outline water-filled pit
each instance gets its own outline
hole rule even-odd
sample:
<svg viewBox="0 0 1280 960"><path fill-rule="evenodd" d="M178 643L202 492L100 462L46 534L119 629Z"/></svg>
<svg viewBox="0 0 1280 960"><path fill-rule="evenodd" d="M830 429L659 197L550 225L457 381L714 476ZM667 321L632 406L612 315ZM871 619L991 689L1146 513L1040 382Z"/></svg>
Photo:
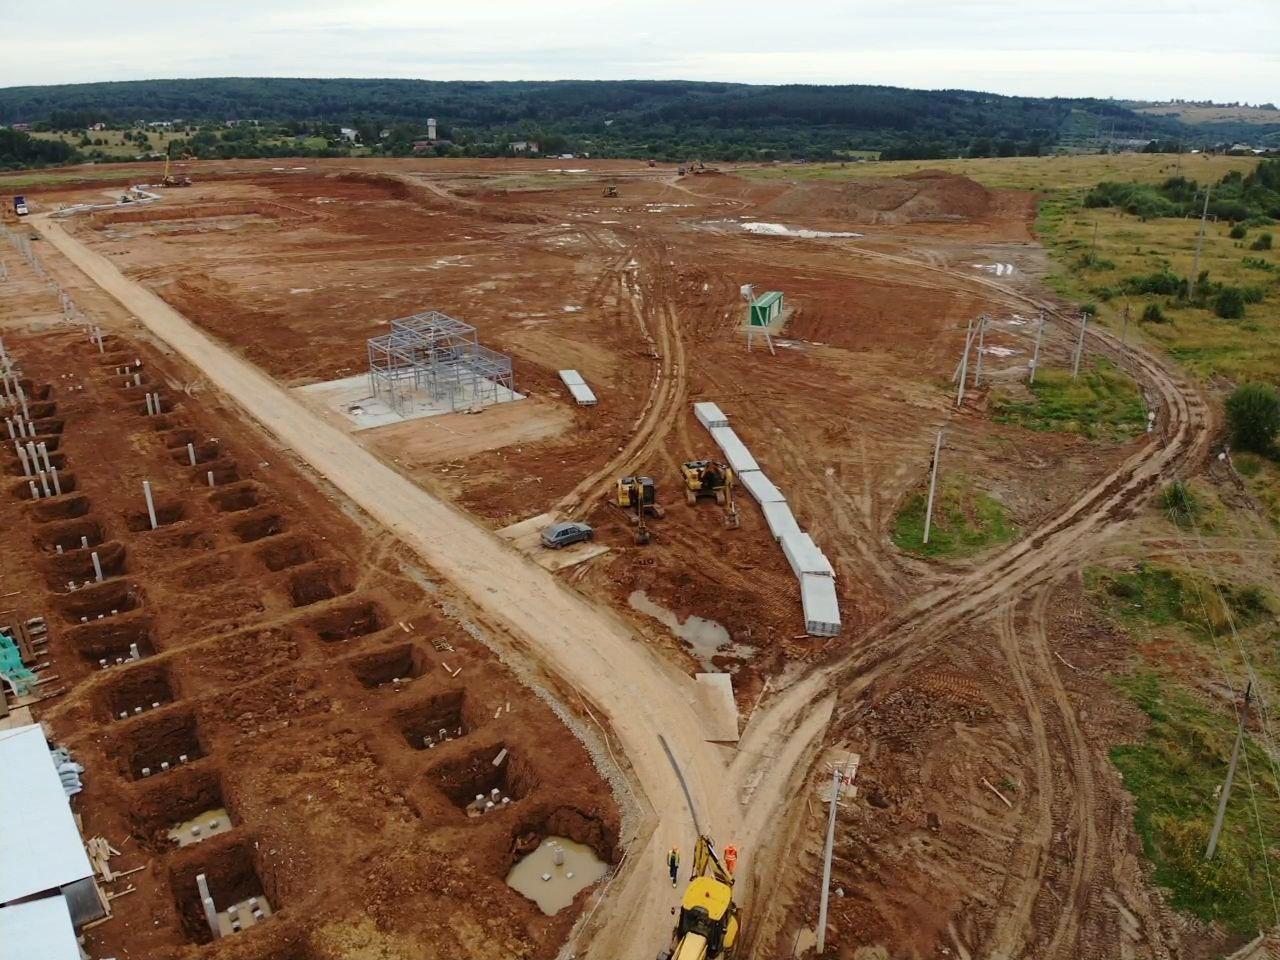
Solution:
<svg viewBox="0 0 1280 960"><path fill-rule="evenodd" d="M532 852L517 862L511 869L506 878L507 884L536 903L544 914L553 915L571 904L578 893L597 882L606 874L608 867L589 846L562 837L549 836Z"/></svg>

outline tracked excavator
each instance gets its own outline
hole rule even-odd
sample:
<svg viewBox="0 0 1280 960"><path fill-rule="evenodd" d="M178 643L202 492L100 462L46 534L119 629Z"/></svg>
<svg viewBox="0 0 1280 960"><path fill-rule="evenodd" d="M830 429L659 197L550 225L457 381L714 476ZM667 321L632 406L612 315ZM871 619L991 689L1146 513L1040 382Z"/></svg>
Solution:
<svg viewBox="0 0 1280 960"><path fill-rule="evenodd" d="M726 509L725 525L734 530L740 526L740 519L734 500L734 491L736 480L733 470L726 463L710 460L692 460L681 464L681 471L685 486L685 497L688 504L693 507L700 498L714 498L715 502Z"/></svg>
<svg viewBox="0 0 1280 960"><path fill-rule="evenodd" d="M733 900L733 877L721 864L715 853L712 841L707 836L699 836L695 847L690 882L682 899L677 923L673 931L671 946L658 956L658 960L734 960L740 927L737 907Z"/></svg>
<svg viewBox="0 0 1280 960"><path fill-rule="evenodd" d="M617 483L616 501L618 506L633 513L632 521L636 527L634 538L636 545L644 545L649 543L651 539L647 521L648 516L660 519L665 516L665 510L657 503L655 482L650 476L622 476Z"/></svg>

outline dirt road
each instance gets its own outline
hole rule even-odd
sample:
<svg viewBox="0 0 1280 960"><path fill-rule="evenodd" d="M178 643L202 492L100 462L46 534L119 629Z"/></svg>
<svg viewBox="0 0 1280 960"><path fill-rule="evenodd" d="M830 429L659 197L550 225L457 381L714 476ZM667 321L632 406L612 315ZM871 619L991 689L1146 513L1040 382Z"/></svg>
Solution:
<svg viewBox="0 0 1280 960"><path fill-rule="evenodd" d="M591 944L594 955L614 957L652 957L670 932L671 889L662 876L663 853L673 845L688 848L691 826L682 790L658 739L664 736L681 765L702 824L716 836L744 837L726 768L716 748L704 740L692 681L632 637L629 628L605 608L591 603L459 512L383 464L340 430L322 421L263 373L205 335L172 308L71 237L57 223L37 218L32 224L59 251L140 320L156 336L188 360L281 442L470 596L480 610L530 648L547 668L582 694L609 723L652 811L652 830L642 833L629 853L628 864L599 915L604 923ZM772 764L769 777L760 776L754 798L766 810L770 791L784 791L804 744L799 736L786 745L791 764ZM754 744L778 732L779 713ZM816 736L823 727L810 717L804 732ZM807 686L795 705L809 702Z"/></svg>

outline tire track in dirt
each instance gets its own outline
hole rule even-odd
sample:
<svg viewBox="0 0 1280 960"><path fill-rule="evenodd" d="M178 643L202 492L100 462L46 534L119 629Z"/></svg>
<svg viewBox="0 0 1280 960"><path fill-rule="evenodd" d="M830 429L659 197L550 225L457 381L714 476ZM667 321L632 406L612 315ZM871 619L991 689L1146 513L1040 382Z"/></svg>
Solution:
<svg viewBox="0 0 1280 960"><path fill-rule="evenodd" d="M1022 656L1016 621L1016 599L1010 597L1002 605L996 617L998 641L1021 699L1030 733L1031 759L1036 781L1030 802L1031 810L1020 817L1023 829L1005 876L1005 882L1000 897L1002 904L986 950L992 960L1007 960L1022 955L1036 900L1042 886L1053 826L1052 808L1054 797L1053 759L1039 700Z"/></svg>

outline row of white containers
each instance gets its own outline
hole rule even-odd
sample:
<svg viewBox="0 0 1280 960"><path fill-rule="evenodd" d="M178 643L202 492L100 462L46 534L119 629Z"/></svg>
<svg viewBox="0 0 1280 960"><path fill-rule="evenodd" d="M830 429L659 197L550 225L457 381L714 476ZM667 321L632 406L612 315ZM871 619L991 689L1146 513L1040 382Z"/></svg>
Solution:
<svg viewBox="0 0 1280 960"><path fill-rule="evenodd" d="M745 445L729 425L727 417L714 402L694 403L695 417L711 434L740 483L760 506L772 535L777 539L800 584L802 602L807 632L813 635L834 636L840 632L841 624L834 579L834 568L809 535L801 529L781 491L770 481Z"/></svg>

